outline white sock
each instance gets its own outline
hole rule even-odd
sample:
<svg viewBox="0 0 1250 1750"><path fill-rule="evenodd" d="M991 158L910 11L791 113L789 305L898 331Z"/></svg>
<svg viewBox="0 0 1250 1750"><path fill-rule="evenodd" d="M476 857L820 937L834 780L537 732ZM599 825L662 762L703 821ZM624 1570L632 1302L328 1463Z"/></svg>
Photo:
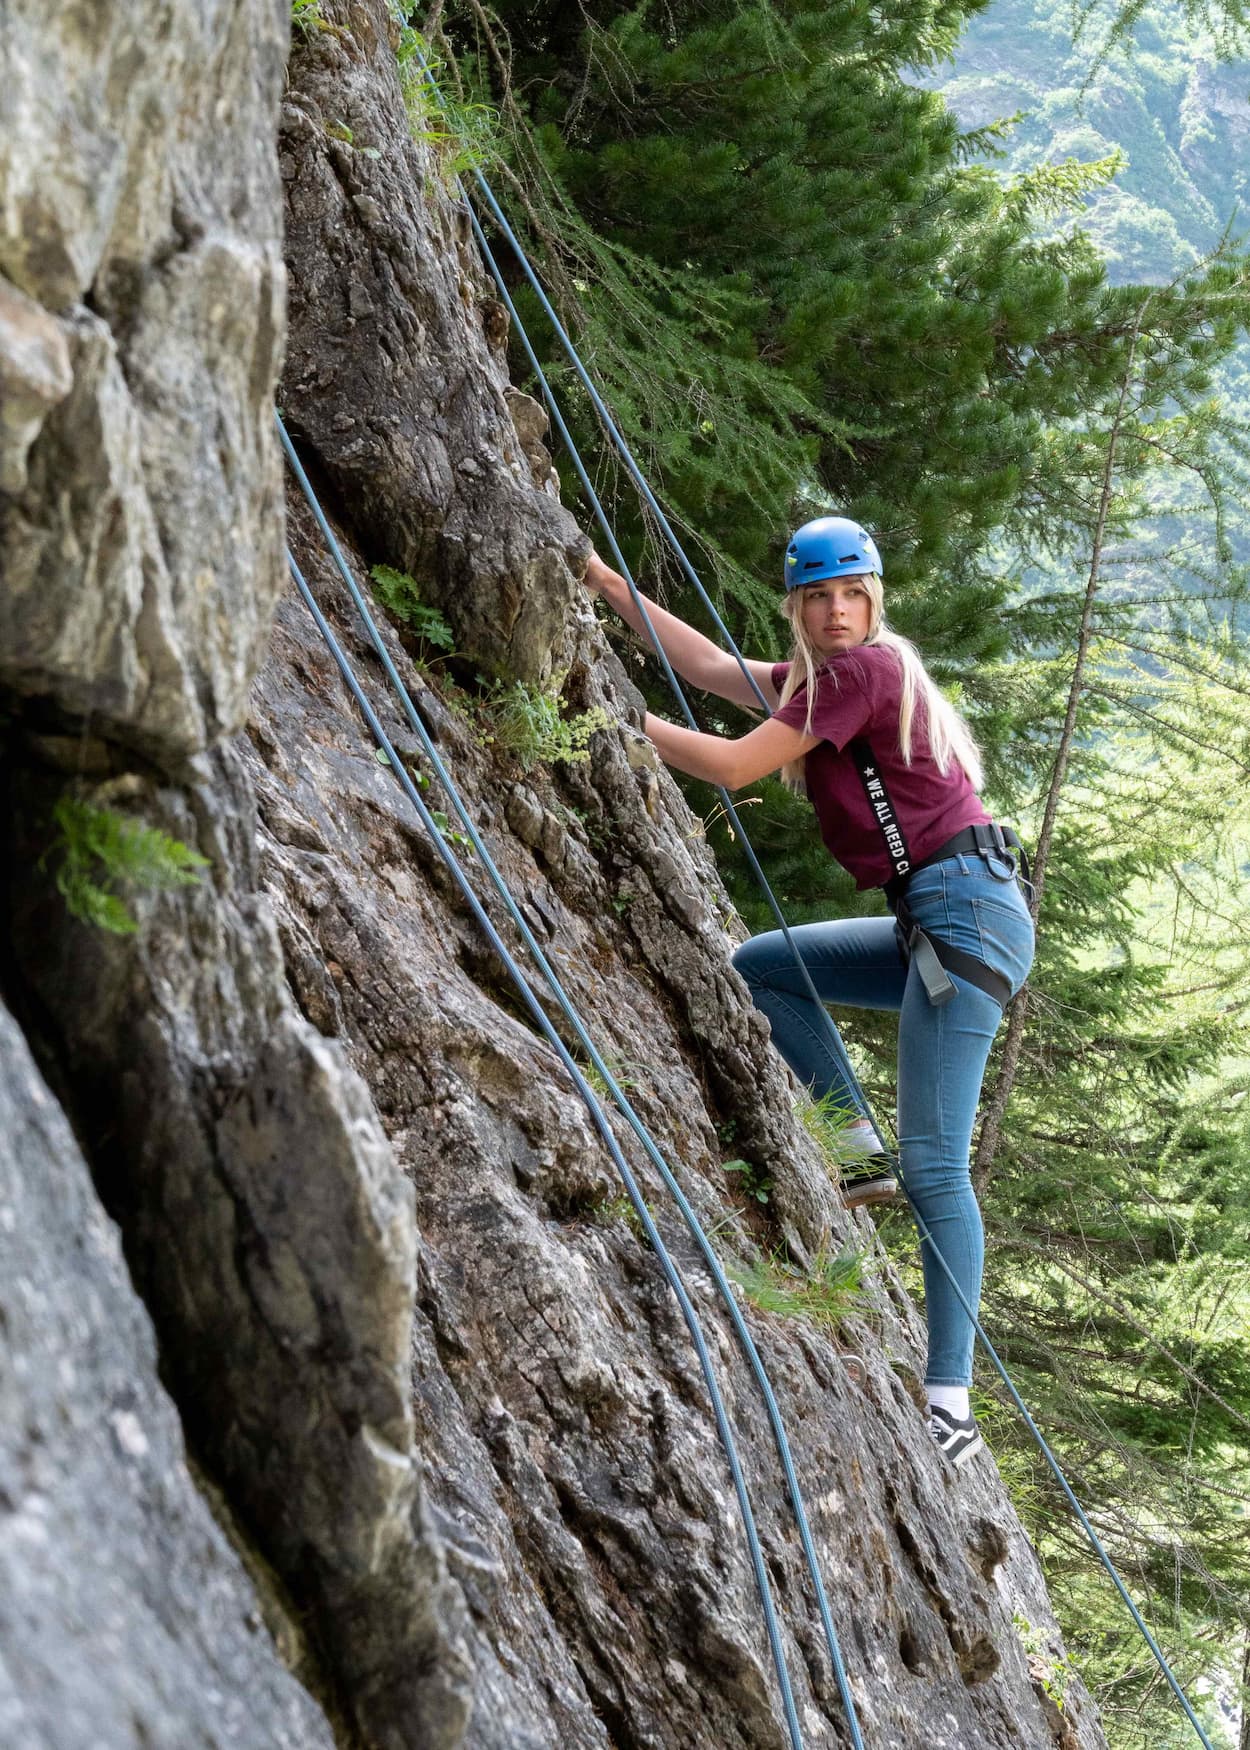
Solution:
<svg viewBox="0 0 1250 1750"><path fill-rule="evenodd" d="M929 1405L941 1407L959 1421L966 1420L970 1414L969 1388L965 1386L956 1386L937 1384L926 1384L925 1389Z"/></svg>
<svg viewBox="0 0 1250 1750"><path fill-rule="evenodd" d="M838 1142L847 1154L856 1158L867 1157L884 1151L884 1147L871 1122L866 1119L858 1119L839 1134Z"/></svg>

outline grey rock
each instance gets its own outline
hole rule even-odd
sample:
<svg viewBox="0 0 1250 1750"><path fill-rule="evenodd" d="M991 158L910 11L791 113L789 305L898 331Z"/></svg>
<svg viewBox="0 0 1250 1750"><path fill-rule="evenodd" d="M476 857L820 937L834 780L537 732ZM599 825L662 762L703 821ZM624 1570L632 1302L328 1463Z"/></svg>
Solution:
<svg viewBox="0 0 1250 1750"><path fill-rule="evenodd" d="M458 648L490 672L533 681L550 673L590 545L567 512L533 484L525 443L512 419L502 358L484 329L481 310L493 304L464 220L448 197L433 149L412 139L390 41L386 0L326 0L322 13L338 30L313 33L293 51L281 136L291 288L289 349L280 398L296 438L319 464L356 528L369 530L369 551L411 574L451 623ZM380 228L361 214L361 196L386 217ZM335 135L349 129L357 151Z"/></svg>
<svg viewBox="0 0 1250 1750"><path fill-rule="evenodd" d="M116 1230L103 1214L68 1124L7 1010L0 1009L0 1432L0 1742L9 1750L130 1750L138 1744L174 1750L193 1744L232 1750L330 1750L334 1738L320 1710L285 1670L264 1627L254 1589L188 1475L178 1416L157 1378L153 1328L129 1282Z"/></svg>
<svg viewBox="0 0 1250 1750"><path fill-rule="evenodd" d="M281 83L288 9L275 0L240 0L208 10L189 1L62 8L21 0L7 8L0 48L0 275L45 313L39 345L45 365L32 367L29 304L22 319L0 321L0 385L17 383L0 515L0 680L20 692L42 694L68 716L94 715L98 729L166 765L240 726L283 572L277 463L269 416L283 335L279 188L270 140Z"/></svg>
<svg viewBox="0 0 1250 1750"><path fill-rule="evenodd" d="M542 837L545 815L541 804L533 792L523 785L517 784L510 792L506 805L506 816L510 828L521 842L532 848L538 845Z"/></svg>
<svg viewBox="0 0 1250 1750"><path fill-rule="evenodd" d="M540 402L509 385L505 390L505 397L533 482L551 496L559 500L559 478L552 464L551 455L544 441L549 422L546 410Z"/></svg>
<svg viewBox="0 0 1250 1750"><path fill-rule="evenodd" d="M0 278L0 492L17 493L26 481L26 456L48 412L67 396L72 382L67 342L61 325L34 301Z"/></svg>
<svg viewBox="0 0 1250 1750"><path fill-rule="evenodd" d="M461 1600L424 1513L407 1379L416 1239L411 1198L366 1096L336 1047L294 1012L270 913L257 893L255 800L224 737L239 727L285 571L272 402L283 329L280 191L274 142L290 11L284 0L233 0L217 8L153 3L57 11L23 3L6 13L0 93L0 256L7 496L0 498L0 677L18 711L6 758L20 867L8 926L18 944L13 976L42 1013L41 1042L128 1240L132 1268L159 1330L169 1380L229 1512L296 1598L354 1728L376 1743L439 1746L461 1741L466 1702L455 1628ZM83 798L165 829L207 856L213 872L193 890L128 893L139 934L108 938L69 919L39 859L49 848L49 816L69 774ZM285 821L287 835L317 846L317 823Z"/></svg>
<svg viewBox="0 0 1250 1750"><path fill-rule="evenodd" d="M128 806L210 857L214 875L194 889L133 897L140 933L123 939L55 919L20 927L20 972L57 1032L82 1131L125 1230L133 1271L160 1331L168 1375L192 1438L226 1488L232 1509L308 1612L353 1715L378 1742L443 1746L460 1742L466 1705L463 1658L455 1643L460 1598L424 1517L408 1383L416 1240L411 1197L365 1091L335 1046L294 1013L282 982L279 946L267 905L255 898L254 810L236 755L224 748L187 771L182 789L131 783ZM36 878L16 899L19 919L44 905L33 847L23 859ZM48 812L32 773L19 812L36 822ZM397 1740L395 1720L420 1721Z"/></svg>

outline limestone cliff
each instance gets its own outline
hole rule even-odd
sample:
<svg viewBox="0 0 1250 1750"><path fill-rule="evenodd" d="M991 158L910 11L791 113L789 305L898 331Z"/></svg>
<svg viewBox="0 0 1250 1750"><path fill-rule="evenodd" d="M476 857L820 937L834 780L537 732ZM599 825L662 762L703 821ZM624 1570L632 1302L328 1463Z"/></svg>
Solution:
<svg viewBox="0 0 1250 1750"><path fill-rule="evenodd" d="M417 699L529 921L726 1256L784 1239L798 1261L851 1242L869 1250L868 1298L839 1334L747 1310L784 1412L870 1750L1098 1747L1101 1731L1077 1677L1056 1709L1037 1645L1062 1655L1038 1569L988 1460L956 1481L929 1449L912 1395L919 1323L866 1224L846 1217L728 957L733 919L695 822L630 722L633 692L577 588L586 540L551 495L531 421L517 431L494 304L439 166L407 129L384 0L335 0L286 66L286 0L46 8L19 0L6 11L0 103L0 675L10 836L0 1055L0 1737L3 1746L600 1746L771 1750L786 1740L741 1528L699 1372L671 1292L623 1210L612 1165L554 1052L532 1029L365 728L304 606L285 584L281 479L272 426L284 336L283 192L291 326L279 399L360 573L380 560L413 573L477 665L511 677L561 677L568 709L606 712L589 764L520 769L469 696L412 673ZM808 1746L850 1742L756 1389L654 1172L623 1128L624 1145L708 1330L745 1459ZM71 915L56 884L69 851L55 809L65 796L170 833L207 860L197 882L124 889L137 930L110 934ZM405 759L412 742L302 504L292 502L285 534ZM768 1236L721 1171L724 1127L772 1179ZM867 1361L862 1388L840 1362L848 1344ZM1033 1625L1031 1659L1012 1614Z"/></svg>

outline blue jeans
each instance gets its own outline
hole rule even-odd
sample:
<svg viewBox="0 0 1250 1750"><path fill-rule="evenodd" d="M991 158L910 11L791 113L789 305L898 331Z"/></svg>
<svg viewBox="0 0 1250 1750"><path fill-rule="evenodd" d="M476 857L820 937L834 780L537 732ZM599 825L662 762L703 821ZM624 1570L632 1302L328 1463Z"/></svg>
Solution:
<svg viewBox="0 0 1250 1750"><path fill-rule="evenodd" d="M794 927L791 933L822 1002L899 1012L897 1104L899 1151L905 1189L922 1233L930 1234L972 1309L979 1305L985 1234L969 1175L971 1135L989 1049L1002 1015L996 1000L952 974L957 994L941 1007L930 1003L917 969L901 962L892 918L840 920ZM1008 980L1014 995L1027 977L1034 950L1033 927L1023 895L1006 862L971 854L947 858L916 873L906 895L915 922L934 937L971 953ZM775 1046L816 1099L832 1092L835 1103L856 1114L859 1104L831 1050L825 1020L810 999L781 931L749 939L733 956L755 1004L770 1021ZM925 1383L969 1385L974 1337L972 1323L928 1244L921 1244L930 1350Z"/></svg>

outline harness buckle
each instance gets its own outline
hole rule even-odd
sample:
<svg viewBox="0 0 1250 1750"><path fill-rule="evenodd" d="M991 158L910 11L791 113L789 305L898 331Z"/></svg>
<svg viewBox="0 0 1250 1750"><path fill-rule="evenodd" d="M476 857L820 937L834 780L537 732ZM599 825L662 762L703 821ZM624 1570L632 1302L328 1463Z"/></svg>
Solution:
<svg viewBox="0 0 1250 1750"><path fill-rule="evenodd" d="M911 958L922 980L929 1002L935 1006L940 1006L950 1001L957 993L957 988L939 959L933 943L927 934L917 925L913 925L908 940L908 946Z"/></svg>
<svg viewBox="0 0 1250 1750"><path fill-rule="evenodd" d="M1008 840L1000 824L996 820L986 823L974 823L972 829L978 854L994 878L1004 881L1016 880L1019 873L1019 863L1015 848ZM1005 868L1005 872L1000 872L1000 867Z"/></svg>

